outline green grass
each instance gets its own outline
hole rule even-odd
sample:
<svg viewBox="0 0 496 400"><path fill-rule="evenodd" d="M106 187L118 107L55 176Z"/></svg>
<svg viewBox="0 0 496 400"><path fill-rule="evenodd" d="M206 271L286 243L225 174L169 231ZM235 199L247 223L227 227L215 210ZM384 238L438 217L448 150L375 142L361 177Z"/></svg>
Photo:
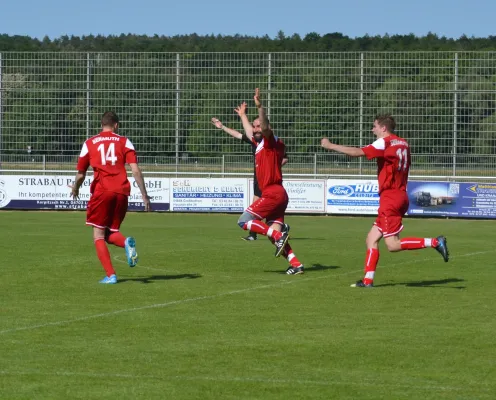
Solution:
<svg viewBox="0 0 496 400"><path fill-rule="evenodd" d="M369 218L290 217L293 250L308 268L304 276L285 276L286 261L273 258L273 247L263 238L255 242L241 242L235 215L129 214L122 231L136 236L141 263L133 270L126 266L122 249L111 248L120 283L108 286L97 284L104 274L95 255L90 228L84 226L84 212L8 212L0 212L2 255L0 286L0 399L423 399L495 399L496 387L496 323L494 222L483 221L407 219L404 236L434 236L443 233L448 237L452 258L448 264L432 249L391 254L382 249L375 289L355 289L348 286L362 276L365 235L373 220Z"/></svg>

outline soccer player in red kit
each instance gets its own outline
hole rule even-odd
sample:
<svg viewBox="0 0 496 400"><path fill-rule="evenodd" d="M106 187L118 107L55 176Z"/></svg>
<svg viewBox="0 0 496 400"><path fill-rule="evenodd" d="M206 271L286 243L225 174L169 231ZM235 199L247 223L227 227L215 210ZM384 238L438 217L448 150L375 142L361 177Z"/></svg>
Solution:
<svg viewBox="0 0 496 400"><path fill-rule="evenodd" d="M139 259L136 250L135 238L125 237L119 232L120 226L126 215L131 187L127 177L125 163L129 164L134 178L141 192L145 211L150 211L150 199L147 193L142 174L137 164L137 158L135 150L130 140L117 134L119 123L118 116L113 112L105 112L101 118L102 131L97 135L85 141L82 148L77 165L77 173L71 195L76 199L79 195L79 189L84 181L89 166L93 167L94 177L90 187L91 196L87 208L86 224L93 226L93 237L97 255L106 273L106 277L102 279L99 283L110 284L117 284L117 279L106 243L112 244L125 249L129 266L134 267Z"/></svg>
<svg viewBox="0 0 496 400"><path fill-rule="evenodd" d="M273 134L260 100L258 87L255 92L254 100L259 113L259 118L253 122L253 135L262 132L262 139L259 143L252 139L255 146L255 168L256 176L261 192L261 197L248 207L238 220L238 225L243 229L267 236L276 247L275 257L279 257L282 253L290 264L286 271L288 275L304 274L304 266L297 258L288 242L289 236L287 231L281 232L284 222L285 213L288 203L288 196L282 184L282 161L286 153L285 146L281 140ZM241 117L247 118L245 114ZM263 222L264 218L267 223Z"/></svg>
<svg viewBox="0 0 496 400"><path fill-rule="evenodd" d="M379 258L378 244L383 237L387 248L390 252L421 249L429 247L436 249L442 256L445 262L449 260L449 255L446 238L442 235L435 238L408 238L400 239L399 234L403 230L402 218L408 210L409 202L406 189L407 189L408 175L411 162L410 148L406 140L394 134L396 124L394 119L389 113L375 117L372 131L377 138L375 142L362 148L348 147L331 143L327 138L322 138L321 145L326 149L345 154L352 157L365 157L377 160L378 172L379 194L380 198L379 203L378 216L366 239L367 249L365 263L365 279L356 282L352 287L372 287L376 268Z"/></svg>
<svg viewBox="0 0 496 400"><path fill-rule="evenodd" d="M255 157L256 150L263 137L260 127L260 122L258 118L251 123L248 119L247 114L247 104L244 102L234 109L241 119L245 133L242 133L237 131L222 124L220 120L216 118L212 118L212 122L216 128L220 129L237 139L249 144L252 150L253 155L254 167L253 192L253 198L252 202L254 202L261 197L261 193L256 176ZM241 238L246 241L253 241L257 240L257 234L250 231L248 236ZM288 161L288 157L285 153L281 165L284 166ZM284 224L281 231L289 231L289 225ZM254 127L257 126L256 131L254 134Z"/></svg>

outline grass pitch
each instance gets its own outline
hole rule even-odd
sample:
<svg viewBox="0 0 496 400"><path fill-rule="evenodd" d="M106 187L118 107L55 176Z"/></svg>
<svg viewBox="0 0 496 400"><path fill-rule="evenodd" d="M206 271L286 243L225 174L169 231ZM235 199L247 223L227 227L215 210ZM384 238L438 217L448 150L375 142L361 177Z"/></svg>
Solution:
<svg viewBox="0 0 496 400"><path fill-rule="evenodd" d="M365 237L373 218L309 217L289 216L293 250L306 266L305 275L286 276L286 260L273 258L273 248L264 237L255 242L242 242L236 215L128 214L121 232L135 236L141 261L134 270L126 266L123 249L111 248L119 280L117 285L97 284L104 274L96 258L90 228L84 226L84 212L0 212L2 253L0 287L0 399L340 399L494 399L496 395L496 322L494 221L406 219L403 236L431 237L446 234L452 258L448 264L432 249L389 254L383 246L374 289L349 288L350 284L362 277Z"/></svg>

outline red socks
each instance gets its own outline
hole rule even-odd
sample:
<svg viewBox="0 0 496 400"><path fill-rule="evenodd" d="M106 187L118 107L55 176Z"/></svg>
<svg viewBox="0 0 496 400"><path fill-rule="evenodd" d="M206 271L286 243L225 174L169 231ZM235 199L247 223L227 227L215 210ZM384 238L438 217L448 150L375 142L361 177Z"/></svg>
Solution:
<svg viewBox="0 0 496 400"><path fill-rule="evenodd" d="M292 267L296 268L300 266L301 266L301 262L297 258L288 242L285 247L283 251L283 255L285 256Z"/></svg>
<svg viewBox="0 0 496 400"><path fill-rule="evenodd" d="M289 243L290 242L287 242L282 253L283 256L285 257L292 267L296 268L302 265L302 264L298 259L294 253ZM273 245L275 241L272 237L267 238L270 240Z"/></svg>
<svg viewBox="0 0 496 400"><path fill-rule="evenodd" d="M125 247L125 242L126 238L119 232L110 232L110 233L107 238L107 242L116 246L123 248Z"/></svg>
<svg viewBox="0 0 496 400"><path fill-rule="evenodd" d="M111 276L111 275L115 274L115 270L113 268L110 256L110 254L104 239L98 239L94 242L95 246L97 255L105 271L107 276Z"/></svg>
<svg viewBox="0 0 496 400"><path fill-rule="evenodd" d="M279 240L282 235L280 231L274 230L260 220L253 220L244 224L243 228L244 230L248 230L255 233L264 235L276 239L274 240Z"/></svg>
<svg viewBox="0 0 496 400"><path fill-rule="evenodd" d="M375 271L378 263L379 257L379 250L374 248L370 248L372 249L367 249L365 263L365 276L363 280L364 284L372 284L373 282Z"/></svg>
<svg viewBox="0 0 496 400"><path fill-rule="evenodd" d="M409 238L405 238L400 240L401 244L401 250L411 250L422 249L428 247L436 248L439 244L438 240L435 238L417 238L411 237ZM378 263L379 257L379 249L367 249L365 264L365 276L363 280L364 284L372 284L374 279L375 271Z"/></svg>
<svg viewBox="0 0 496 400"><path fill-rule="evenodd" d="M401 249L404 250L413 250L420 249L428 247L432 247L434 248L438 246L438 240L435 238L403 238L405 239L401 239Z"/></svg>

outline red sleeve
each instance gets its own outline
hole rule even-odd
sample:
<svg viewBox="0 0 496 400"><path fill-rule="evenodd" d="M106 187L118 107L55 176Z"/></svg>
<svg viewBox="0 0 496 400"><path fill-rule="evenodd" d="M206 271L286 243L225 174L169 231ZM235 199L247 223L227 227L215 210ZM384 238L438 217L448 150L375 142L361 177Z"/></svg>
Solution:
<svg viewBox="0 0 496 400"><path fill-rule="evenodd" d="M136 153L133 145L128 138L126 140L124 148L125 161L127 164L134 163L138 163Z"/></svg>
<svg viewBox="0 0 496 400"><path fill-rule="evenodd" d="M362 148L362 150L364 153L367 159L372 159L382 157L384 156L385 144L384 138L380 138L373 143L369 145Z"/></svg>
<svg viewBox="0 0 496 400"><path fill-rule="evenodd" d="M89 150L87 145L86 142L83 145L80 155L78 160L76 170L86 172L90 165L90 161Z"/></svg>

